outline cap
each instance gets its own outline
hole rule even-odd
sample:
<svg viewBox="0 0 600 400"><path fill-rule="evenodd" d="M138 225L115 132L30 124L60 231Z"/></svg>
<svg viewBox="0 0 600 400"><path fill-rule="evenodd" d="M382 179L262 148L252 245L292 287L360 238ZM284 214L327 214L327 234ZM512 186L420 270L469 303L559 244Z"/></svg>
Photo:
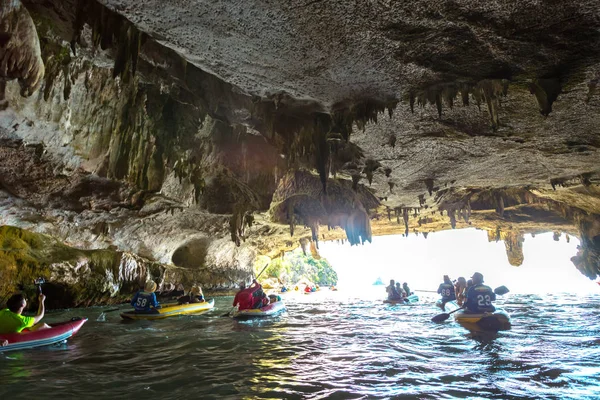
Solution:
<svg viewBox="0 0 600 400"><path fill-rule="evenodd" d="M476 280L483 281L483 275L481 273L477 272L475 272L471 278L472 279Z"/></svg>
<svg viewBox="0 0 600 400"><path fill-rule="evenodd" d="M144 291L149 292L151 293L155 291L157 287L156 283L152 281L147 281L144 286Z"/></svg>

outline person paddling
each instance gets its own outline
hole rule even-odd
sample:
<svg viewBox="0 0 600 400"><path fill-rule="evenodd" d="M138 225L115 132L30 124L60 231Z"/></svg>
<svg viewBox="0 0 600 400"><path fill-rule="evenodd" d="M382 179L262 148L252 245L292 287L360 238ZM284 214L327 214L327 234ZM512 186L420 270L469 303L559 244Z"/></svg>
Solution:
<svg viewBox="0 0 600 400"><path fill-rule="evenodd" d="M495 308L491 302L496 300L496 295L492 289L488 286L483 284L484 280L482 274L476 271L471 278L473 282L473 286L468 289L466 296L465 308L467 313L474 313L491 312L495 311Z"/></svg>
<svg viewBox="0 0 600 400"><path fill-rule="evenodd" d="M401 294L397 290L395 285L395 281L392 279L390 280L390 284L387 288L386 286L386 291L388 295L388 300L401 300L402 298Z"/></svg>
<svg viewBox="0 0 600 400"><path fill-rule="evenodd" d="M16 294L10 297L7 303L7 308L1 311L0 312L0 334L19 333L26 329L33 331L49 328L48 324L40 323L45 313L45 295L40 293L38 297L39 303L37 315L33 317L29 316L23 316L22 314L27 304L27 300L23 294Z"/></svg>
<svg viewBox="0 0 600 400"><path fill-rule="evenodd" d="M154 293L157 287L156 283L152 281L147 281L144 286L144 290L138 291L134 296L131 303L137 313L158 313L157 309L161 308L156 298L156 294Z"/></svg>
<svg viewBox="0 0 600 400"><path fill-rule="evenodd" d="M455 294L458 306L462 306L463 305L466 297L467 283L464 277L459 277L456 282L455 285Z"/></svg>
<svg viewBox="0 0 600 400"><path fill-rule="evenodd" d="M189 295L183 296L178 299L178 304L183 305L183 304L187 304L203 302L205 301L202 291L202 289L198 286L192 286Z"/></svg>
<svg viewBox="0 0 600 400"><path fill-rule="evenodd" d="M408 286L407 282L404 282L403 284L403 288L406 293L407 296L409 296L413 294L410 290L409 286Z"/></svg>
<svg viewBox="0 0 600 400"><path fill-rule="evenodd" d="M255 279L250 286L246 288L244 283L240 283L240 290L235 296L233 302L233 307L238 306L238 310L252 309L255 305L255 295L259 290L262 292L262 287ZM261 295L261 302L262 300L262 294Z"/></svg>
<svg viewBox="0 0 600 400"><path fill-rule="evenodd" d="M445 308L445 304L450 301L456 300L454 286L448 275L443 275L443 283L440 284L437 291L438 294L441 294L442 298L442 302L441 306L442 310Z"/></svg>
<svg viewBox="0 0 600 400"><path fill-rule="evenodd" d="M401 286L399 282L396 282L396 290L400 295L401 298L406 298L408 296L404 289Z"/></svg>

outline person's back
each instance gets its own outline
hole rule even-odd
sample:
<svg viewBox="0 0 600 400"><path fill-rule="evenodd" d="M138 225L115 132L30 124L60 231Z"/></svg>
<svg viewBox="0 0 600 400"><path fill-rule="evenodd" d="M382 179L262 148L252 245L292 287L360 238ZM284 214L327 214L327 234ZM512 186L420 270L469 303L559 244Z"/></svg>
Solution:
<svg viewBox="0 0 600 400"><path fill-rule="evenodd" d="M437 294L441 294L442 298L442 302L447 303L445 302L451 301L456 299L455 294L454 286L451 281L449 277L446 275L444 275L444 282L438 286Z"/></svg>
<svg viewBox="0 0 600 400"><path fill-rule="evenodd" d="M496 300L496 295L489 286L483 284L483 276L479 273L475 273L473 277L473 285L467 290L465 307L468 312L472 313L491 312L495 311L495 308L491 302Z"/></svg>
<svg viewBox="0 0 600 400"><path fill-rule="evenodd" d="M262 291L262 287L255 279L252 284L247 288L242 289L243 284L240 288L241 289L236 295L233 304L234 308L237 304L239 310L250 309L254 308L255 302L254 298L258 291Z"/></svg>
<svg viewBox="0 0 600 400"><path fill-rule="evenodd" d="M464 277L459 277L455 285L455 294L458 306L462 306L463 305L466 298L467 283Z"/></svg>
<svg viewBox="0 0 600 400"><path fill-rule="evenodd" d="M410 290L410 289L406 282L403 283L403 288L406 293L407 296L409 296L413 293Z"/></svg>
<svg viewBox="0 0 600 400"><path fill-rule="evenodd" d="M395 282L394 280L390 280L390 282L389 286L386 287L386 291L388 298L388 300L392 300L397 296L395 295L397 292L395 288Z"/></svg>
<svg viewBox="0 0 600 400"><path fill-rule="evenodd" d="M246 288L243 282L240 286L240 290L235 296L233 302L233 308L237 306L239 310L249 309L252 308L252 295L249 289L250 288Z"/></svg>
<svg viewBox="0 0 600 400"><path fill-rule="evenodd" d="M396 285L396 293L400 298L404 298L408 296L407 295L404 289L401 287L399 282L397 282Z"/></svg>
<svg viewBox="0 0 600 400"><path fill-rule="evenodd" d="M149 281L145 283L144 290L138 291L134 296L131 302L131 304L134 308L136 312L145 313L152 312L156 312L156 309L161 308L156 298L156 294L154 292L156 289L156 285L153 281Z"/></svg>

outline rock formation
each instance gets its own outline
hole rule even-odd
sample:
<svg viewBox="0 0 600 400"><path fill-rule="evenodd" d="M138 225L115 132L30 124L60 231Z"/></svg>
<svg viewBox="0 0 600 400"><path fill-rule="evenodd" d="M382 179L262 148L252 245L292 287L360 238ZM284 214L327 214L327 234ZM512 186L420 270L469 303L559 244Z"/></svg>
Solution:
<svg viewBox="0 0 600 400"><path fill-rule="evenodd" d="M580 238L581 246L572 263L590 279L600 274L598 217L600 213L600 94L596 88L600 75L600 10L594 1L461 3L449 0L419 4L391 2L301 1L278 2L193 0L165 5L164 1L103 0L0 0L0 90L0 175L0 224L49 236L79 251L110 251L116 261L131 253L138 265L156 265L160 271L150 275L134 268L137 277L111 285L125 292L131 283L150 278L170 283L199 283L215 289L231 287L251 275L256 255L275 257L306 240L305 251L317 252L319 240L346 239L358 245L378 234L424 232L470 226L502 233L512 265L522 263L522 234L556 230ZM68 271L64 258L49 259L34 252L16 262L3 253L4 269L45 268ZM119 297L115 291L102 285L72 304L89 304Z"/></svg>

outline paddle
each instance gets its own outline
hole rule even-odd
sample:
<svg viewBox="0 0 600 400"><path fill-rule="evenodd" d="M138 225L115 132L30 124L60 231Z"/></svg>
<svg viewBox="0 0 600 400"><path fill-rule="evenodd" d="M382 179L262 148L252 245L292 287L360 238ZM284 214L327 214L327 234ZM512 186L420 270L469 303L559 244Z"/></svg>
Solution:
<svg viewBox="0 0 600 400"><path fill-rule="evenodd" d="M268 262L254 279L255 280L257 280L259 278L269 265L269 263ZM228 312L220 316L221 317L226 317L230 315L231 313L235 308L235 306L233 306L231 310Z"/></svg>
<svg viewBox="0 0 600 400"><path fill-rule="evenodd" d="M461 307L449 313L445 313L439 314L435 316L431 319L432 321L433 322L438 323L442 322L446 320L451 316L449 315L466 307L464 306ZM509 292L509 289L505 286L503 285L494 289L494 293L498 295L503 295Z"/></svg>
<svg viewBox="0 0 600 400"><path fill-rule="evenodd" d="M433 321L431 322L439 323L444 321L448 319L452 313L456 312L465 308L467 306L463 306L461 307L448 313L445 313L439 314L435 316L431 319Z"/></svg>

